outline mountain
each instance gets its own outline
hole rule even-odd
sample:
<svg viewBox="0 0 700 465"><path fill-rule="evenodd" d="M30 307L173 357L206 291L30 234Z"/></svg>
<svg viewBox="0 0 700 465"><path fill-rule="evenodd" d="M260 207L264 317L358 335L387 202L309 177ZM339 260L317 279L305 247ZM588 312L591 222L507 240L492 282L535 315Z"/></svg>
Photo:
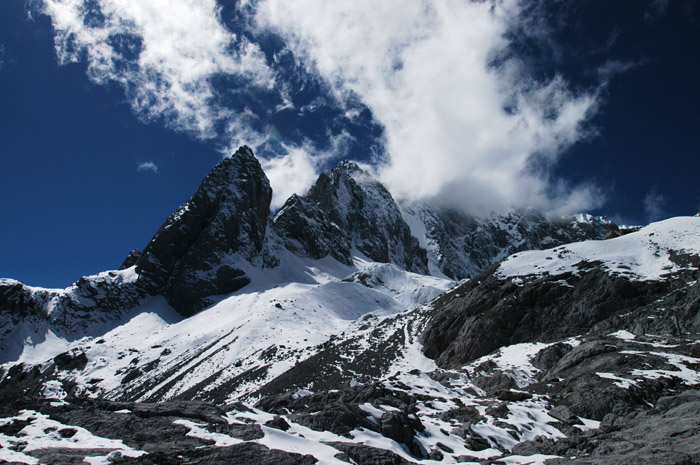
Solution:
<svg viewBox="0 0 700 465"><path fill-rule="evenodd" d="M292 196L275 216L273 222L276 231L283 237L288 248L317 259L330 254L342 263L351 264L353 255L361 254L373 262L392 263L408 271L424 274L428 273L426 252L419 245L402 216L400 209L384 186L353 162L345 161L330 172L322 173L306 197Z"/></svg>
<svg viewBox="0 0 700 465"><path fill-rule="evenodd" d="M476 218L453 209L396 202L384 186L356 164L348 161L321 175L306 195L294 195L271 217L269 182L250 148L243 147L215 166L191 198L168 218L142 251L132 250L119 270L86 277L64 290L37 289L9 279L0 280L0 330L3 364L0 370L0 460L24 463L346 463L467 463L502 460L507 463L566 463L618 463L630 460L651 463L694 463L699 460L696 421L700 360L695 337L700 330L698 272L700 264L700 217L675 218L623 235L607 220L586 215L552 218L528 209ZM632 453L625 438L633 438L644 445ZM649 430L648 422L663 423L663 428Z"/></svg>
<svg viewBox="0 0 700 465"><path fill-rule="evenodd" d="M568 216L547 217L535 209L514 209L504 214L493 213L480 217L467 214L458 209L424 204L402 205L402 213L412 228L413 233L427 251L432 273L441 273L450 278L459 280L472 277L493 264L519 251L550 248L567 243L602 238L619 228L606 218L583 214Z"/></svg>
<svg viewBox="0 0 700 465"><path fill-rule="evenodd" d="M183 315L190 315L213 303L208 297L234 292L250 282L240 263L253 263L260 257L263 247L272 193L269 182L253 153L248 147L242 147L231 157L225 158L207 175L193 196L168 218L135 261L135 270L144 288L152 295L163 295L171 306Z"/></svg>

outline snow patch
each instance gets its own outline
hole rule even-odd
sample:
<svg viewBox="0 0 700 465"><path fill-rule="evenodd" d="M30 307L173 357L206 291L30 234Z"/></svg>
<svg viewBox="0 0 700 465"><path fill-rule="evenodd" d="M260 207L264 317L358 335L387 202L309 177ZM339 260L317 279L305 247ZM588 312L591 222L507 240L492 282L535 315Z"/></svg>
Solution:
<svg viewBox="0 0 700 465"><path fill-rule="evenodd" d="M678 257L687 254L696 255L700 254L700 217L677 217L652 224L635 232L609 240L587 241L570 244L547 250L522 252L508 258L500 264L496 274L505 279L519 276L548 274L554 276L566 273L579 273L578 265L584 262L600 262L602 267L610 274L622 275L634 280L661 280L676 272L686 268L696 269L693 265L681 263Z"/></svg>

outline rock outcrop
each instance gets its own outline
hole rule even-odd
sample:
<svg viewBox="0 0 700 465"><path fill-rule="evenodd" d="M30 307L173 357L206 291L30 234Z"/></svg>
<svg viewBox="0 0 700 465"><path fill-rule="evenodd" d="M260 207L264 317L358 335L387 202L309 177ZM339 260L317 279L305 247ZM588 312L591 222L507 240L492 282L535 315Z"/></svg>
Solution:
<svg viewBox="0 0 700 465"><path fill-rule="evenodd" d="M193 196L167 219L145 248L136 262L136 270L149 293L164 295L171 306L184 315L191 315L211 303L208 297L233 292L246 285L249 281L239 262L254 262L259 256L263 248L272 192L269 181L252 151L244 145L234 155L219 162L205 178Z"/></svg>
<svg viewBox="0 0 700 465"><path fill-rule="evenodd" d="M573 216L549 217L534 209L516 209L504 214L494 213L480 217L467 214L458 209L422 204L424 205L404 205L402 209L404 216L411 219L410 223L421 225L413 234L422 236L432 266L450 278L459 280L473 277L495 263L517 252L550 248L569 243L593 239L601 239L612 231L618 231L618 227L605 218L582 214Z"/></svg>
<svg viewBox="0 0 700 465"><path fill-rule="evenodd" d="M275 228L289 248L313 258L320 258L329 255L346 264L351 264L351 250L356 249L374 262L393 263L406 270L425 274L428 270L426 252L419 245L402 216L398 206L386 188L354 162L345 161L329 172L322 173L305 197L293 196L274 218Z"/></svg>

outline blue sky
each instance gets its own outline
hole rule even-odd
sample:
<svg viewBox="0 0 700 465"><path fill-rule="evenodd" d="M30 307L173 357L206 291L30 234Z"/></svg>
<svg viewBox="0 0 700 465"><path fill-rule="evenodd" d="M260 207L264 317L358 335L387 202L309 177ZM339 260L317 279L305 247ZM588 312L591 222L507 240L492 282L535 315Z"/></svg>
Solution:
<svg viewBox="0 0 700 465"><path fill-rule="evenodd" d="M336 2L265 0L246 2L128 0L5 0L0 5L0 193L4 201L0 245L0 274L33 285L63 287L87 274L118 267L130 249L144 246L166 217L193 192L209 169L224 155L246 142L258 153L276 191L275 204L308 187L318 173L347 157L367 164L398 198L447 202L475 212L525 204L554 212L588 211L628 223L640 223L675 215L694 214L700 206L698 182L700 135L700 16L697 2L644 1L530 2L470 2L447 0L364 2Z"/></svg>

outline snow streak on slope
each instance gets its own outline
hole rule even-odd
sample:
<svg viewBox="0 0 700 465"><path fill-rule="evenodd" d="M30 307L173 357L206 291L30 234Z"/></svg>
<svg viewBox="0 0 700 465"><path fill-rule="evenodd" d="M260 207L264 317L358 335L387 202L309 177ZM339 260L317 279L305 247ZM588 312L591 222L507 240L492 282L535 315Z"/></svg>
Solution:
<svg viewBox="0 0 700 465"><path fill-rule="evenodd" d="M41 363L66 350L85 351L88 362L82 371L65 374L89 390L90 395L117 399L164 400L182 397L227 401L250 392L312 355L332 336L344 332L359 318L367 314L378 316L395 314L420 306L452 286L452 281L405 272L391 264L374 263L357 257L353 267L343 265L332 259L315 260L305 259L290 254L283 259L281 266L274 269L251 268L245 272L254 277L252 284L232 295L223 297L209 308L189 318L178 318L162 298L150 298L131 319L99 336L85 338L72 343L59 337L47 338L45 342L26 350L22 361Z"/></svg>
<svg viewBox="0 0 700 465"><path fill-rule="evenodd" d="M84 277L65 289L49 289L24 285L12 279L0 279L0 288L9 289L9 293L2 297L7 298L14 288L19 288L20 299L24 299L24 305L20 305L21 320L10 312L0 312L0 363L19 360L23 362L38 363L63 351L70 342L85 336L101 334L129 319L142 310L138 305L140 298L138 294L131 286L137 278L135 267L122 270L105 271L91 276ZM119 294L109 294L105 289L116 289Z"/></svg>
<svg viewBox="0 0 700 465"><path fill-rule="evenodd" d="M623 275L633 280L660 280L686 267L698 268L697 256L700 252L700 217L678 217L651 224L640 230L621 237L603 241L588 241L566 245L543 251L531 251L515 254L501 263L498 273L502 278L529 275L558 275L566 273L576 273L581 262L601 262L603 268L612 274Z"/></svg>

